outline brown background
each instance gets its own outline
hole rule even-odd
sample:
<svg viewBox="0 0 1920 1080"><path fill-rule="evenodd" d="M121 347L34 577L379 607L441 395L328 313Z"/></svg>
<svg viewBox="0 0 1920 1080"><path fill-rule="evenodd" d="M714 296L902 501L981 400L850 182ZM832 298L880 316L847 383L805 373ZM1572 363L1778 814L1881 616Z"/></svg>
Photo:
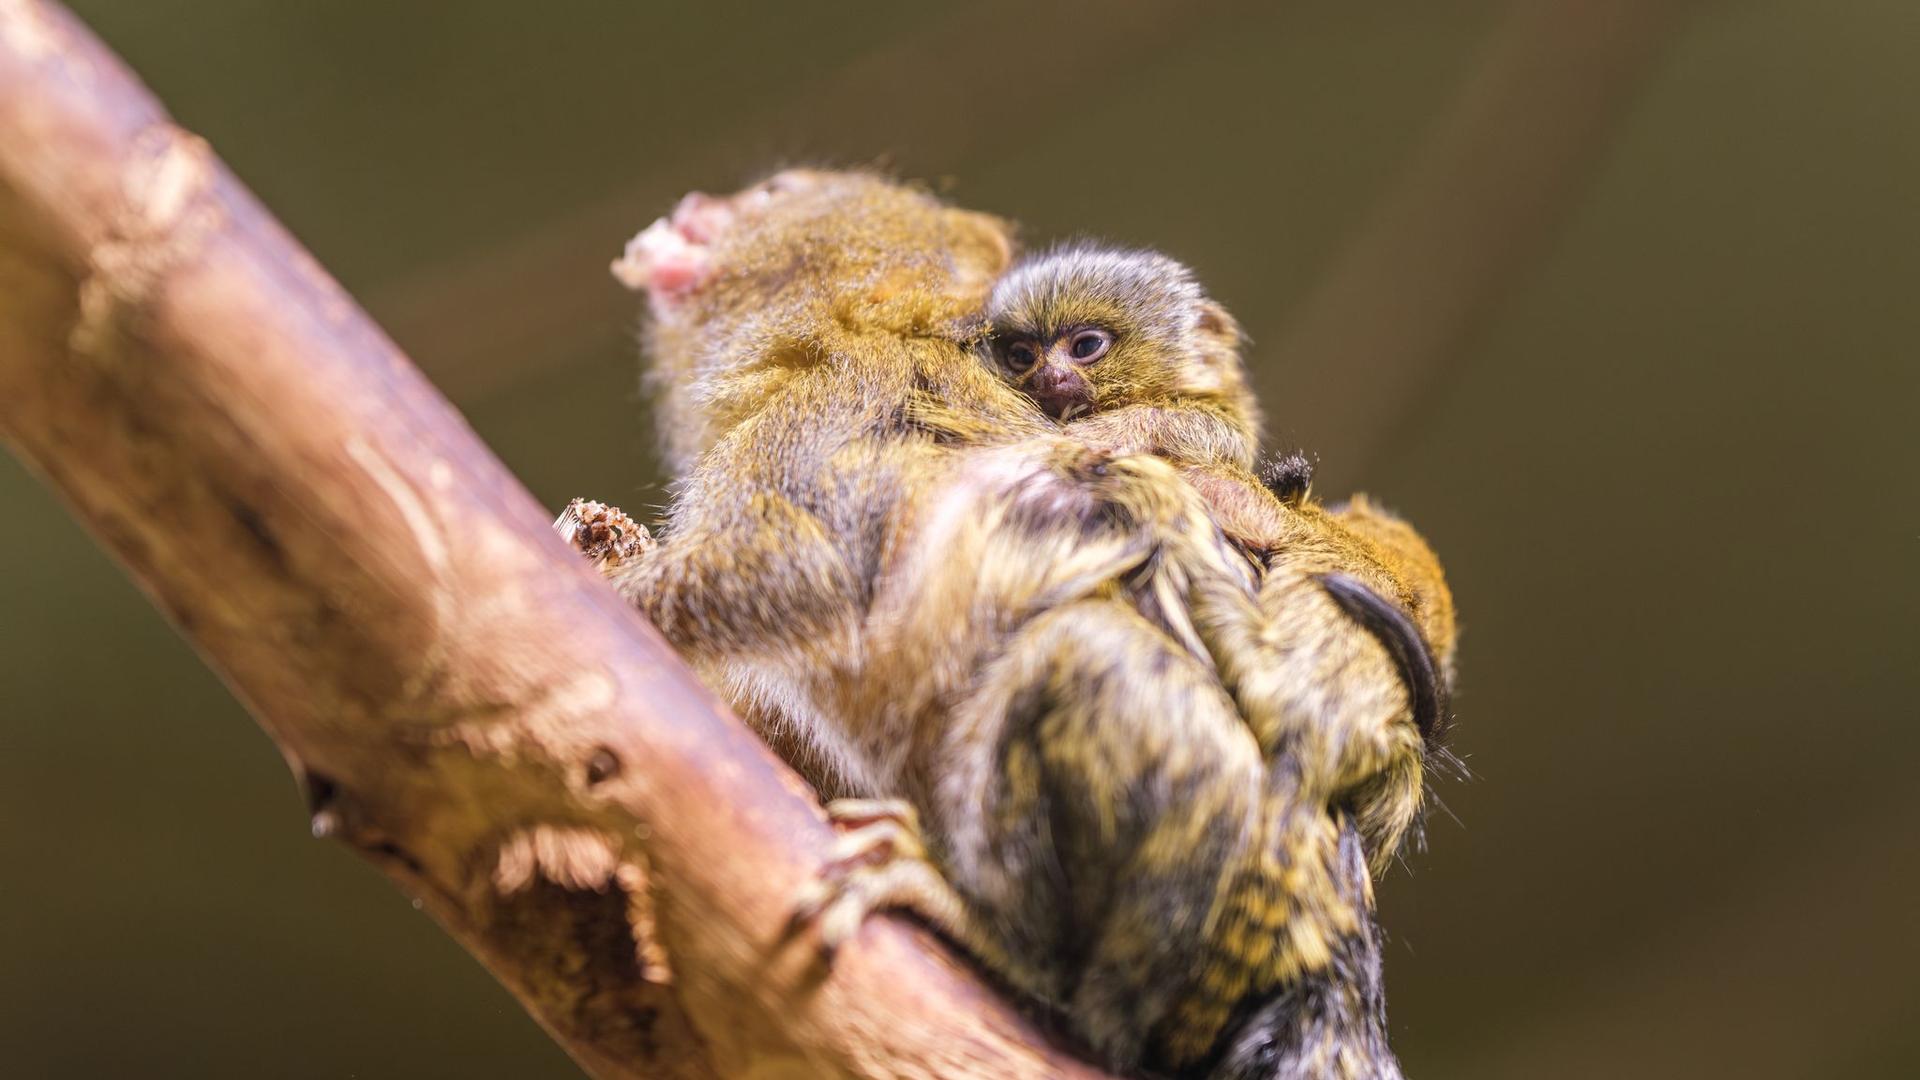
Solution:
<svg viewBox="0 0 1920 1080"><path fill-rule="evenodd" d="M1514 8L1494 3L778 4L87 0L74 3L397 335L542 499L592 492L637 509L664 499L633 377L629 304L603 270L624 237L690 187L729 188L770 163L890 160L903 174L951 181L957 199L1021 219L1036 241L1082 233L1161 247L1191 262L1246 323L1276 440L1320 451L1324 495L1364 486L1411 516L1446 555L1466 621L1457 743L1475 777L1443 786L1429 846L1382 884L1395 1038L1414 1077L1888 1077L1920 1074L1920 802L1911 790L1920 736L1920 437L1920 208L1920 9L1909 0L1712 3L1667 26L1598 19L1570 39L1602 56L1626 33L1660 45L1660 60L1596 77L1625 107L1617 127L1588 135L1563 216L1544 213L1491 306L1427 362L1376 373L1295 332L1312 292L1390 197L1454 220L1462 211L1417 165L1460 90L1498 64ZM571 1067L480 968L344 849L307 840L297 796L271 746L172 632L12 459L0 458L0 1069L13 1076L567 1076ZM1542 45L1539 67L1501 99L1551 134L1566 57ZM1333 321L1341 331L1417 324L1424 286L1395 283ZM1526 192L1552 154L1552 138L1528 136L1492 173ZM1467 275L1505 241L1476 223L1439 251ZM1572 14L1662 7L1551 0Z"/></svg>

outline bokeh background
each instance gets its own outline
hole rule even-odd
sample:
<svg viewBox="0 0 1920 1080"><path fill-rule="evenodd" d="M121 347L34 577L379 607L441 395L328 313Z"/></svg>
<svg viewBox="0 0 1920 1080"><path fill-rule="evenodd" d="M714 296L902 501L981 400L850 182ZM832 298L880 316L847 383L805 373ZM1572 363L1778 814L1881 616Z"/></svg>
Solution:
<svg viewBox="0 0 1920 1080"><path fill-rule="evenodd" d="M552 505L586 492L640 508L664 498L629 344L633 307L604 271L623 239L689 187L725 189L778 162L883 162L1024 223L1034 242L1081 233L1160 247L1190 262L1246 323L1275 441L1319 452L1323 495L1365 487L1414 518L1447 557L1465 620L1457 744L1474 776L1442 786L1428 846L1382 883L1394 1035L1412 1077L1908 1077L1920 1075L1920 662L1920 7L1907 0L1834 3L1551 0L1495 2L718 3L75 0L74 4L414 354L530 488ZM0 1066L6 1076L569 1077L574 1069L473 961L344 848L313 841L279 756L206 669L18 464L0 455Z"/></svg>

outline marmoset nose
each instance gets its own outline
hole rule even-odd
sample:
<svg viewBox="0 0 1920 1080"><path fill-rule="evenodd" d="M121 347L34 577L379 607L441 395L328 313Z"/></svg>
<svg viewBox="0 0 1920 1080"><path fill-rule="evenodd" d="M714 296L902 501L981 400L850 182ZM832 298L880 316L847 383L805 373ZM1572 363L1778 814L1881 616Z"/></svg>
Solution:
<svg viewBox="0 0 1920 1080"><path fill-rule="evenodd" d="M1064 418L1069 414L1091 404L1092 392L1089 382L1074 369L1047 362L1034 372L1027 385L1028 392L1046 413L1057 418Z"/></svg>

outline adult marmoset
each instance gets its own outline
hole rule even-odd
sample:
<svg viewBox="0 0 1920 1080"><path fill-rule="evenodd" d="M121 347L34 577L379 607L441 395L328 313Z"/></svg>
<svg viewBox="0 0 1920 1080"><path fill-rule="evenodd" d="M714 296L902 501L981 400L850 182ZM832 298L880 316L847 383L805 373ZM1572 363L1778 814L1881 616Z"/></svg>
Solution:
<svg viewBox="0 0 1920 1080"><path fill-rule="evenodd" d="M1365 866L1347 809L1299 797L1299 772L1273 769L1221 679L1215 650L1234 647L1233 620L1195 617L1200 610L1251 612L1253 573L1170 466L1150 456L1115 456L1052 432L1045 416L974 361L964 337L1010 251L1003 225L870 176L792 172L726 201L696 196L637 240L621 268L653 298L649 339L668 447L684 475L664 539L622 553L612 579L825 792L864 797L836 804L848 841L812 905L830 942L854 931L867 909L894 905L913 909L1022 991L1054 1006L1109 1064L1253 1076L1326 1064L1326 1075L1389 1075ZM1258 1029L1229 1034L1233 1019L1277 1008Z"/></svg>

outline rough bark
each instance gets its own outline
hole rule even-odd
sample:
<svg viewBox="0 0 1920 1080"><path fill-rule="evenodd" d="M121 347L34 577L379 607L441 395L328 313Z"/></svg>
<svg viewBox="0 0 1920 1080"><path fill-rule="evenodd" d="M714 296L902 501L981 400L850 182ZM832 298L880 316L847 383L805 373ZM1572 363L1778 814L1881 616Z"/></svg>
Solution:
<svg viewBox="0 0 1920 1080"><path fill-rule="evenodd" d="M35 0L0 0L0 437L56 489L259 718L311 795L314 832L342 839L369 857L489 967L587 1070L598 1076L1092 1076L1047 1043L921 931L878 918L827 968L810 933L789 930L790 900L817 868L832 834L801 784L703 690L656 635L559 544L538 507L386 337L193 136L176 127L128 71L61 8Z"/></svg>

